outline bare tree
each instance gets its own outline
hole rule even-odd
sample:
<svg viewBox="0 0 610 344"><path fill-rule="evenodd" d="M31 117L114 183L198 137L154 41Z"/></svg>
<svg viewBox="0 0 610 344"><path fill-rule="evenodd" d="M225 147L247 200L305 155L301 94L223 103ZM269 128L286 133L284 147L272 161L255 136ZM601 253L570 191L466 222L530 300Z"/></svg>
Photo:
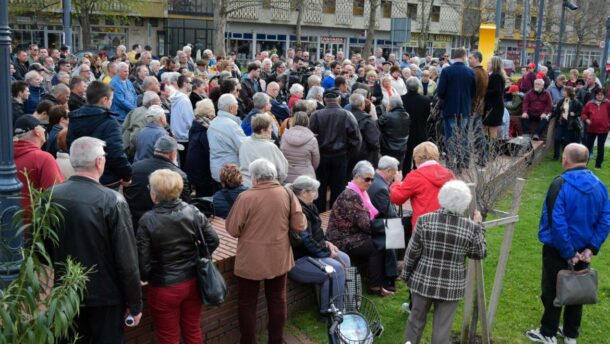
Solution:
<svg viewBox="0 0 610 344"><path fill-rule="evenodd" d="M362 57L365 61L371 54L374 43L375 37L375 32L377 24L377 12L380 6L380 0L369 0L370 7L368 24L365 45L362 52Z"/></svg>
<svg viewBox="0 0 610 344"><path fill-rule="evenodd" d="M579 2L580 7L579 9L570 13L570 11L566 11L566 18L568 15L573 18L568 22L571 23L571 27L566 28L566 31L572 34L576 39L576 47L575 60L573 63L578 67L583 43L595 40L599 38L599 29L605 27L605 12L599 9L605 8L606 4L606 0L589 0Z"/></svg>

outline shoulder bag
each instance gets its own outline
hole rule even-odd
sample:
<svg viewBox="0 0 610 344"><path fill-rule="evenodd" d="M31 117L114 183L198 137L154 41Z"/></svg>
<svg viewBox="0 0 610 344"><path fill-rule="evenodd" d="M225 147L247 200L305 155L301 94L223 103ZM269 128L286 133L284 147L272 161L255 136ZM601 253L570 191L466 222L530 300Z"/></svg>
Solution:
<svg viewBox="0 0 610 344"><path fill-rule="evenodd" d="M384 243L385 249L405 249L405 227L403 221L402 205L399 209L399 217L393 218L379 218L371 220L370 224L372 235L385 235L385 239ZM388 210L391 206L391 202L388 202ZM382 236L378 237L382 240ZM377 244L381 246L381 243Z"/></svg>
<svg viewBox="0 0 610 344"><path fill-rule="evenodd" d="M196 274L199 293L204 304L209 305L219 305L224 302L228 293L228 289L225 281L222 275L214 263L204 239L201 229L197 225L195 235L197 240L195 240L197 251Z"/></svg>
<svg viewBox="0 0 610 344"><path fill-rule="evenodd" d="M291 247L299 247L303 246L303 241L299 233L296 232L290 229L291 216L292 208L292 197L295 195L286 187L284 187L288 195L289 206L288 227L288 235Z"/></svg>

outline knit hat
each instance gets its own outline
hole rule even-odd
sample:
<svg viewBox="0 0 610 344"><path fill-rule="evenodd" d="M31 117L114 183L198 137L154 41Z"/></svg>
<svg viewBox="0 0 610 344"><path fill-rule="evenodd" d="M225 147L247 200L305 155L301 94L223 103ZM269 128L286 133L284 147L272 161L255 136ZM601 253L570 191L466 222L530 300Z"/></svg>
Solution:
<svg viewBox="0 0 610 344"><path fill-rule="evenodd" d="M511 85L508 92L506 92L511 94L513 93L518 92L519 92L519 87L516 85Z"/></svg>
<svg viewBox="0 0 610 344"><path fill-rule="evenodd" d="M536 75L536 79L544 79L545 75L543 72L538 72Z"/></svg>

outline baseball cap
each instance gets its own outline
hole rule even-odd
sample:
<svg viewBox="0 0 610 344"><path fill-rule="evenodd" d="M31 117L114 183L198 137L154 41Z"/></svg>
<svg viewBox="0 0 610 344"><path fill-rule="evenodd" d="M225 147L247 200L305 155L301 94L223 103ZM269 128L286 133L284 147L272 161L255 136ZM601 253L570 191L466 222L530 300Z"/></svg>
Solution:
<svg viewBox="0 0 610 344"><path fill-rule="evenodd" d="M17 135L23 134L28 132L32 130L36 127L43 124L40 121L31 115L22 115L15 121L14 130L14 134Z"/></svg>
<svg viewBox="0 0 610 344"><path fill-rule="evenodd" d="M154 149L156 151L164 153L170 153L176 150L180 150L180 151L184 150L184 146L178 143L177 142L174 138L168 135L165 135L161 137L155 142Z"/></svg>
<svg viewBox="0 0 610 344"><path fill-rule="evenodd" d="M536 67L537 66L533 63L529 63L531 64L528 64L528 68L531 69L535 69Z"/></svg>
<svg viewBox="0 0 610 344"><path fill-rule="evenodd" d="M340 97L340 94L336 91L332 89L327 91L326 91L323 96L325 98L336 98Z"/></svg>

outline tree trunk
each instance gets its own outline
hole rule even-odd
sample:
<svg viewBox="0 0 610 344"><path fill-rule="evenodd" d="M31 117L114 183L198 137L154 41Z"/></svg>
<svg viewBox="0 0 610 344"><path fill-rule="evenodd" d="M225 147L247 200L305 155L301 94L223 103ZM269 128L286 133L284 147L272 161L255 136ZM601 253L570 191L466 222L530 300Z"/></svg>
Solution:
<svg viewBox="0 0 610 344"><path fill-rule="evenodd" d="M297 5L296 9L297 13L296 30L296 47L301 49L302 45L301 39L302 31L303 8L303 0L299 1L297 1Z"/></svg>
<svg viewBox="0 0 610 344"><path fill-rule="evenodd" d="M428 1L422 0L421 3L421 32L418 41L418 53L420 56L424 56L428 55L427 45L429 38L429 32L431 16L431 12L434 5L434 0L430 1L427 13L425 9L425 3Z"/></svg>
<svg viewBox="0 0 610 344"><path fill-rule="evenodd" d="M81 28L82 32L81 43L83 49L91 49L96 48L91 45L91 37L90 14L86 10L81 12L79 16L79 21ZM73 52L77 49L73 48Z"/></svg>
<svg viewBox="0 0 610 344"><path fill-rule="evenodd" d="M575 62L572 63L572 67L580 67L580 59L582 44L582 39L579 37L578 41L577 41L575 57Z"/></svg>
<svg viewBox="0 0 610 344"><path fill-rule="evenodd" d="M225 36L227 19L226 0L219 0L214 8L214 24L213 22L215 32L214 39L214 54L217 56L226 56L225 45Z"/></svg>
<svg viewBox="0 0 610 344"><path fill-rule="evenodd" d="M375 35L375 29L377 21L377 10L379 6L379 0L370 0L370 9L368 26L365 45L362 52L362 59L365 60L372 55L372 50L374 45Z"/></svg>

